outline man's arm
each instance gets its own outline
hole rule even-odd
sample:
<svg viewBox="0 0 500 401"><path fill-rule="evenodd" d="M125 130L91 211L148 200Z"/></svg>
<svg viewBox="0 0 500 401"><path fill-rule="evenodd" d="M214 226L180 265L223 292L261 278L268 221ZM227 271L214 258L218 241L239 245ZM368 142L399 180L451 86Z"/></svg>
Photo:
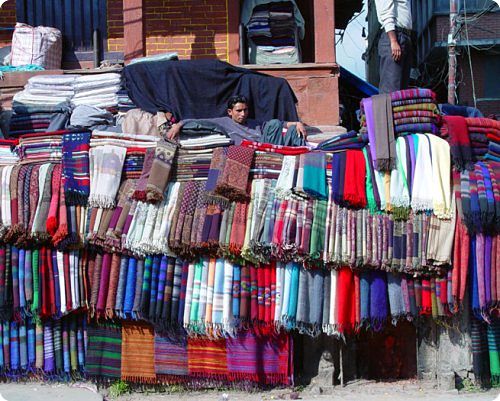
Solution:
<svg viewBox="0 0 500 401"><path fill-rule="evenodd" d="M169 131L167 133L167 139L172 140L174 140L178 138L180 134L183 125L183 121L179 121L178 123L173 124Z"/></svg>
<svg viewBox="0 0 500 401"><path fill-rule="evenodd" d="M401 57L401 48L398 42L396 32L396 17L394 0L375 0L377 15L379 21L385 31L388 35L390 41L392 56L395 62L399 61Z"/></svg>
<svg viewBox="0 0 500 401"><path fill-rule="evenodd" d="M305 139L307 138L307 132L305 127L303 123L299 122L285 122L284 125L287 129L293 126L296 126L297 134Z"/></svg>

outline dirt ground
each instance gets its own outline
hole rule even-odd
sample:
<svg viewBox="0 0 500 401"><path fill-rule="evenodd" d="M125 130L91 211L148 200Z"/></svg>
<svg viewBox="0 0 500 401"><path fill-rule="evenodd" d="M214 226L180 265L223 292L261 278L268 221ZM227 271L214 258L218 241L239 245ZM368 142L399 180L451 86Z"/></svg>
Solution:
<svg viewBox="0 0 500 401"><path fill-rule="evenodd" d="M324 389L329 394L321 394L318 388L309 389L307 388L300 392L284 389L252 393L237 391L199 391L193 392L177 391L171 394L161 393L136 392L115 398L110 397L106 389L97 390L95 386L87 383L63 384L28 383L16 383L0 384L0 401L56 401L60 400L79 401L101 401L105 400L130 401L245 401L262 401L298 399L305 401L408 401L461 401L500 401L500 389L476 392L460 392L455 391L445 392L439 391L432 385L416 381L400 381L392 383L380 383L363 381L351 383L344 387L337 386L331 389Z"/></svg>

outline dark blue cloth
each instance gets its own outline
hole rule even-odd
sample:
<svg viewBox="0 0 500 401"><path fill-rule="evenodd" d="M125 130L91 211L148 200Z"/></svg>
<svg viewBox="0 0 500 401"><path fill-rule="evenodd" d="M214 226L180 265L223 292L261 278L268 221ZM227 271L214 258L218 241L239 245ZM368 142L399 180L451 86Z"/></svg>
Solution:
<svg viewBox="0 0 500 401"><path fill-rule="evenodd" d="M180 61L163 61L133 64L125 67L123 73L125 86L132 101L140 108L151 113L159 111L171 111L177 119L185 119L189 118L198 119L216 117L227 115L227 101L231 95L243 95L249 100L250 104L249 118L261 121L267 121L275 118L284 121L298 121L298 116L296 108L296 98L291 88L285 79L273 77L263 74L231 65L218 60L184 60Z"/></svg>

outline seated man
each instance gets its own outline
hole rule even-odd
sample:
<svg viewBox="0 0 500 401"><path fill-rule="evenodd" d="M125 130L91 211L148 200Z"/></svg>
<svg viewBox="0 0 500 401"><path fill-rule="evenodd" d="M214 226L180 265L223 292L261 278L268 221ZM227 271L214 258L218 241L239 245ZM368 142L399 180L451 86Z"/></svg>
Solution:
<svg viewBox="0 0 500 401"><path fill-rule="evenodd" d="M228 116L208 119L203 119L219 125L227 132L236 145L239 145L243 140L262 141L262 136L265 130L266 123L262 123L248 118L249 111L248 106L248 100L243 96L236 95L230 98L228 102L228 106L227 110ZM305 126L300 122L283 122L283 128L295 128L294 132L297 137L292 139L295 145L301 145L305 144L306 132ZM181 131L183 124L194 120L184 120L174 124L167 134L167 138L172 140L177 138Z"/></svg>

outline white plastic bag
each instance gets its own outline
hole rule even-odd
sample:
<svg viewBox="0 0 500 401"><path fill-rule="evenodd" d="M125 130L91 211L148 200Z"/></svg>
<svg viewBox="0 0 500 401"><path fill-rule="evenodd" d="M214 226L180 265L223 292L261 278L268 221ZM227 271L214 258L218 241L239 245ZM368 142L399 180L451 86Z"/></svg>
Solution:
<svg viewBox="0 0 500 401"><path fill-rule="evenodd" d="M17 23L14 32L12 41L11 66L20 66L30 64L38 65L48 69L57 69L61 68L62 49L62 33L56 28L40 26L34 27L21 23Z"/></svg>

